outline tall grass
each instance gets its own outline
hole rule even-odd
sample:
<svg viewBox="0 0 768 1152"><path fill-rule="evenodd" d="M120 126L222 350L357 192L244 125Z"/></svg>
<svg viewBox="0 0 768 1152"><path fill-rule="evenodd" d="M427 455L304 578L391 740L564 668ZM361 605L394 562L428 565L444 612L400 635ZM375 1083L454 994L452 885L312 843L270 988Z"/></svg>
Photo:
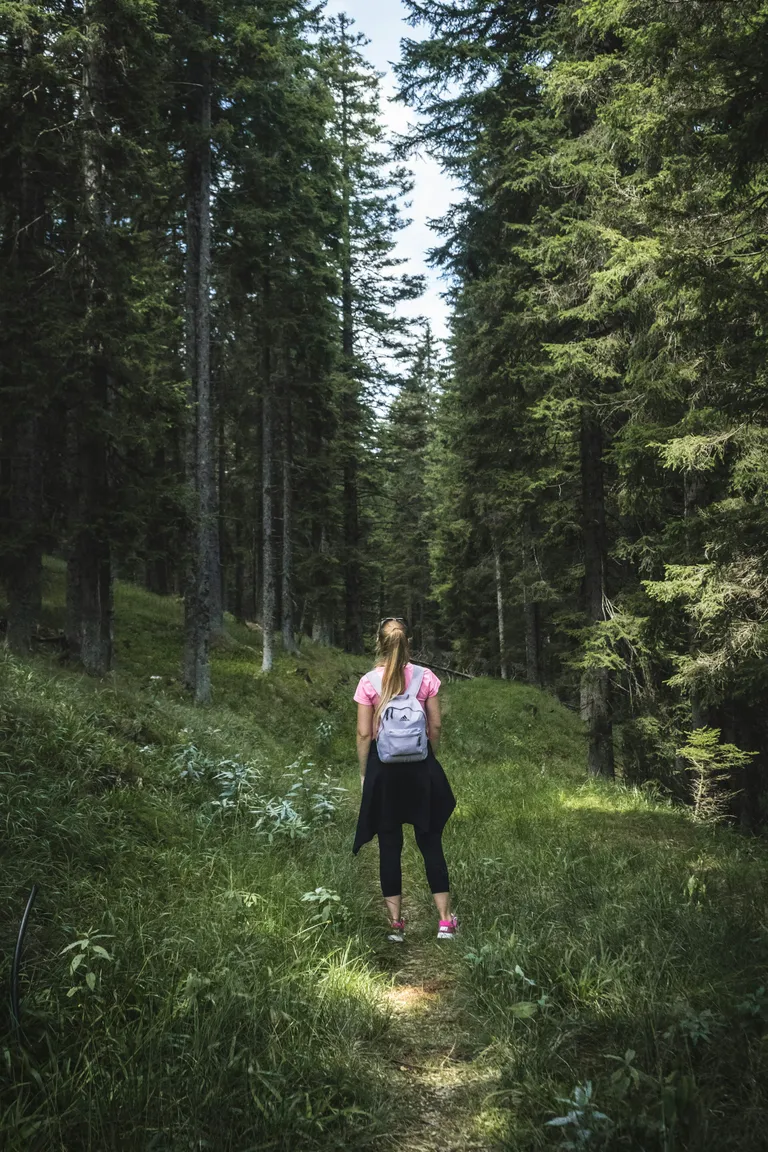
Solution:
<svg viewBox="0 0 768 1152"><path fill-rule="evenodd" d="M232 623L214 655L215 705L191 709L178 682L181 639L179 604L120 585L117 603L117 671L98 685L50 659L0 659L0 977L7 988L16 930L31 883L41 885L26 945L21 1034L6 1021L0 1040L0 1146L10 1152L35 1150L340 1149L398 1146L417 1102L402 1090L403 1037L385 992L403 954L386 952L375 885L375 847L350 857L357 796L352 689L366 662L310 646L263 678L257 639ZM476 1147L523 1151L551 1147L748 1152L766 1147L768 896L765 847L728 830L697 827L684 811L642 791L584 780L582 731L576 717L539 692L480 680L445 691L445 763L460 802L445 839L463 931L453 950L433 941L430 900L411 838L406 851L407 901L423 912L405 947L419 950L420 971L455 982L456 1003L435 1029L427 1013L418 1034L424 1060L448 1047L454 1019L459 1056L494 1078L491 1094L456 1098ZM52 564L46 609L51 624L61 619L62 572ZM448 1103L444 1134L454 1130Z"/></svg>
<svg viewBox="0 0 768 1152"><path fill-rule="evenodd" d="M2 824L0 975L7 988L14 939L27 891L34 881L41 886L26 945L21 1036L9 1028L1 1040L0 1143L9 1152L33 1149L369 1148L387 1127L393 1092L386 984L370 947L376 915L368 877L350 857L354 807L334 788L348 745L337 718L355 671L345 656L320 651L283 663L271 681L260 676L251 634L232 626L229 642L215 653L216 707L199 712L187 706L178 683L178 606L121 586L118 599L118 673L100 686L46 662L0 661L0 817ZM325 921L304 895L319 887L342 893ZM52 619L59 588L54 570Z"/></svg>
<svg viewBox="0 0 768 1152"><path fill-rule="evenodd" d="M485 682L470 684L452 697L448 726L455 787L462 800L448 841L461 898L465 931L455 973L487 1062L502 1069L502 1086L492 1104L503 1112L503 1143L510 1150L541 1148L566 1140L567 1146L597 1148L749 1150L765 1148L768 1095L768 999L765 995L768 954L766 848L731 831L697 827L687 812L633 788L583 779L579 752L581 737L575 719L534 691ZM591 1085L593 1105L580 1108L573 1091ZM571 1123L547 1127L543 1120L571 1115Z"/></svg>

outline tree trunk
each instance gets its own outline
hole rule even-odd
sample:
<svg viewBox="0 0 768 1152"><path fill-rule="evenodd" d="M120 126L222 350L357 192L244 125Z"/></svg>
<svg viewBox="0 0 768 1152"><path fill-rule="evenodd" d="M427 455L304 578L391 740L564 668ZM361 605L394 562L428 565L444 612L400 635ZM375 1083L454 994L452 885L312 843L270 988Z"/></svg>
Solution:
<svg viewBox="0 0 768 1152"><path fill-rule="evenodd" d="M744 832L756 833L766 826L762 801L764 797L764 783L768 766L768 726L764 715L756 715L754 708L743 700L731 703L731 711L733 718L731 733L723 728L723 739L755 755L745 766L733 774L730 785L735 795L736 805L740 826Z"/></svg>
<svg viewBox="0 0 768 1152"><path fill-rule="evenodd" d="M245 566L242 551L242 536L241 527L238 521L235 528L235 543L236 553L234 563L234 598L233 611L236 621L241 624L245 622Z"/></svg>
<svg viewBox="0 0 768 1152"><path fill-rule="evenodd" d="M312 630L312 641L323 646L330 646L333 642L333 630L327 600L323 598L315 602ZM320 529L319 551L322 562L328 563L330 550L326 528L324 524Z"/></svg>
<svg viewBox="0 0 768 1152"><path fill-rule="evenodd" d="M166 526L167 510L162 500L154 508L146 528L145 541L146 555L144 573L144 584L148 591L164 596L170 594L172 583L169 559L174 553L173 542ZM164 447L160 447L155 453L153 461L153 469L156 476L161 477L166 473L166 455Z"/></svg>
<svg viewBox="0 0 768 1152"><path fill-rule="evenodd" d="M191 138L186 157L186 338L188 385L188 418L186 448L186 475L190 514L190 524L185 594L185 644L184 679L196 703L209 703L211 696L210 654L213 560L212 555L213 529L215 523L213 429L210 377L211 124L212 84L210 56L193 51L190 63L191 96L189 105Z"/></svg>
<svg viewBox="0 0 768 1152"><path fill-rule="evenodd" d="M263 443L262 458L262 528L263 550L263 652L262 671L269 672L273 668L276 603L274 537L273 479L273 426L274 410L273 385L271 369L271 352L268 341L265 339L264 353L262 428ZM270 295L267 290L264 297Z"/></svg>
<svg viewBox="0 0 768 1152"><path fill-rule="evenodd" d="M43 385L33 349L10 348L10 353L21 396L3 431L3 454L6 458L8 510L3 517L9 527L7 544L3 551L3 570L8 600L7 642L10 650L24 655L30 651L32 635L41 609L42 545L42 479L39 410ZM9 305L19 321L8 326L17 331L26 329L33 306L32 294L44 241L44 210L43 187L34 170L38 129L37 105L40 98L29 80L21 124L23 136L20 164L19 202L13 273L17 273L18 297ZM22 35L22 51L25 74L40 49L27 29Z"/></svg>
<svg viewBox="0 0 768 1152"><path fill-rule="evenodd" d="M593 410L585 402L581 411L581 461L585 573L584 590L586 613L592 625L606 620L605 589L605 570L607 558L602 428ZM588 730L588 767L591 774L612 778L615 774L611 707L611 690L609 670L605 668L585 669L582 680L582 707Z"/></svg>
<svg viewBox="0 0 768 1152"><path fill-rule="evenodd" d="M345 649L352 653L363 653L362 600L361 596L360 539L358 501L358 462L355 449L351 448L347 456L343 471L343 489L345 544ZM349 432L354 428L354 422L350 421L347 426Z"/></svg>
<svg viewBox="0 0 768 1152"><path fill-rule="evenodd" d="M282 630L284 651L296 654L297 648L294 632L293 547L293 448L292 403L290 383L286 378L285 387L282 486L283 511L282 588Z"/></svg>
<svg viewBox="0 0 768 1152"><path fill-rule="evenodd" d="M500 675L503 680L508 680L508 672L506 656L506 643L503 588L503 578L501 552L498 542L494 540L493 546L494 554L495 576L497 608L497 617L500 661Z"/></svg>
<svg viewBox="0 0 768 1152"><path fill-rule="evenodd" d="M224 419L219 399L217 418L218 428L216 458L217 483L213 487L214 512L211 519L208 549L211 566L211 632L213 636L224 636L224 567L223 562L225 526L223 512L225 472L225 438Z"/></svg>
<svg viewBox="0 0 768 1152"><path fill-rule="evenodd" d="M113 581L110 532L110 497L111 477L108 424L112 384L99 329L100 319L96 311L96 297L104 293L103 281L108 274L105 238L111 222L103 194L102 139L108 128L103 121L102 91L104 63L97 16L92 3L84 4L87 39L82 88L82 112L84 131L83 169L85 230L83 247L87 305L86 322L88 344L83 386L74 407L70 410L69 451L71 533L67 567L68 641L89 674L102 675L111 669L113 653Z"/></svg>
<svg viewBox="0 0 768 1152"><path fill-rule="evenodd" d="M92 675L103 675L111 668L113 645L113 580L109 541L103 530L85 524L77 530L68 556L67 571L68 640L70 648L76 653L86 672ZM83 505L87 508L94 493L93 484L101 464L100 445L94 445L95 455L91 462L96 466L80 474L84 497ZM81 442L79 448L82 453L84 447Z"/></svg>
<svg viewBox="0 0 768 1152"><path fill-rule="evenodd" d="M342 345L343 370L342 427L344 459L343 470L345 618L344 640L347 652L363 653L362 591L358 491L358 458L360 423L358 384L354 359L354 304L352 270L351 217L351 170L348 140L350 111L347 84L342 87L342 115L341 124L342 146ZM346 38L346 23L342 23L342 36Z"/></svg>
<svg viewBox="0 0 768 1152"><path fill-rule="evenodd" d="M254 621L260 620L263 603L261 594L260 573L261 546L260 537L255 527L252 531L251 552L251 614Z"/></svg>
<svg viewBox="0 0 768 1152"><path fill-rule="evenodd" d="M526 677L529 684L541 687L543 682L541 663L541 642L540 605L531 595L527 573L531 564L535 559L531 542L533 534L529 516L525 518L522 529L523 602L526 656Z"/></svg>
<svg viewBox="0 0 768 1152"><path fill-rule="evenodd" d="M28 395L27 400L32 410L10 425L7 448L9 455L9 516L12 538L9 542L3 565L8 601L7 644L11 651L21 654L30 652L32 637L41 608L42 551L41 540L41 467L38 417L34 410L35 398Z"/></svg>
<svg viewBox="0 0 768 1152"><path fill-rule="evenodd" d="M524 613L526 657L526 674L528 683L538 687L542 687L541 658L540 611L538 603L527 598L527 590L525 594Z"/></svg>
<svg viewBox="0 0 768 1152"><path fill-rule="evenodd" d="M234 595L233 612L238 623L244 623L246 618L245 599L246 578L245 574L244 505L240 475L242 460L242 448L240 436L237 428L235 428L234 443L234 510L235 514L234 525Z"/></svg>

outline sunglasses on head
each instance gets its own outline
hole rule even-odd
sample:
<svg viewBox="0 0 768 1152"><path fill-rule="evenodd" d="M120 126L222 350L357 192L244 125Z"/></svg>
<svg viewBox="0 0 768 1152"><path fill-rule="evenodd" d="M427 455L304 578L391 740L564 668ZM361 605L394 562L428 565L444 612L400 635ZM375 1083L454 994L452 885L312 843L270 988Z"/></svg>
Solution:
<svg viewBox="0 0 768 1152"><path fill-rule="evenodd" d="M380 621L379 630L380 630L387 624L391 622L395 622L403 625L407 632L407 622L404 618L400 617L388 617Z"/></svg>

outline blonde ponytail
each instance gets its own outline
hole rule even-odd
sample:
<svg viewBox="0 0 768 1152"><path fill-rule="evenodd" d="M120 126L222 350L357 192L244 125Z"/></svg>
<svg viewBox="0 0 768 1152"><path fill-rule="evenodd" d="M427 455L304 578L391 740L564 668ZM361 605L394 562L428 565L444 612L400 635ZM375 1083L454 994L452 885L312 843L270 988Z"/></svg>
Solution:
<svg viewBox="0 0 768 1152"><path fill-rule="evenodd" d="M405 624L399 620L387 620L380 627L377 639L377 658L384 661L381 696L374 713L374 733L378 733L378 729L381 715L391 700L405 691L405 667L410 659L410 647Z"/></svg>

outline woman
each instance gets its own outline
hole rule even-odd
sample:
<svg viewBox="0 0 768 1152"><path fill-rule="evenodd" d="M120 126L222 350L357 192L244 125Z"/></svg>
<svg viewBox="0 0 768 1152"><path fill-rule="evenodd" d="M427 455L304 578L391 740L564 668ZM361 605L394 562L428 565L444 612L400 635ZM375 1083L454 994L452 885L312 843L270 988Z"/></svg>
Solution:
<svg viewBox="0 0 768 1152"><path fill-rule="evenodd" d="M381 884L390 919L389 941L403 943L404 923L401 912L402 885L401 858L403 843L403 824L412 824L439 915L438 939L454 939L457 931L457 921L451 910L448 871L442 846L442 832L456 804L449 782L435 755L439 745L441 721L438 694L440 681L430 670L426 669L416 697L427 714L428 757L421 761L402 763L383 763L378 756L376 741L381 715L392 700L407 690L414 674L406 625L401 618L383 620L378 631L376 670L361 678L354 699L358 705L357 744L361 778L362 799L353 853L357 854L362 846L378 835Z"/></svg>

